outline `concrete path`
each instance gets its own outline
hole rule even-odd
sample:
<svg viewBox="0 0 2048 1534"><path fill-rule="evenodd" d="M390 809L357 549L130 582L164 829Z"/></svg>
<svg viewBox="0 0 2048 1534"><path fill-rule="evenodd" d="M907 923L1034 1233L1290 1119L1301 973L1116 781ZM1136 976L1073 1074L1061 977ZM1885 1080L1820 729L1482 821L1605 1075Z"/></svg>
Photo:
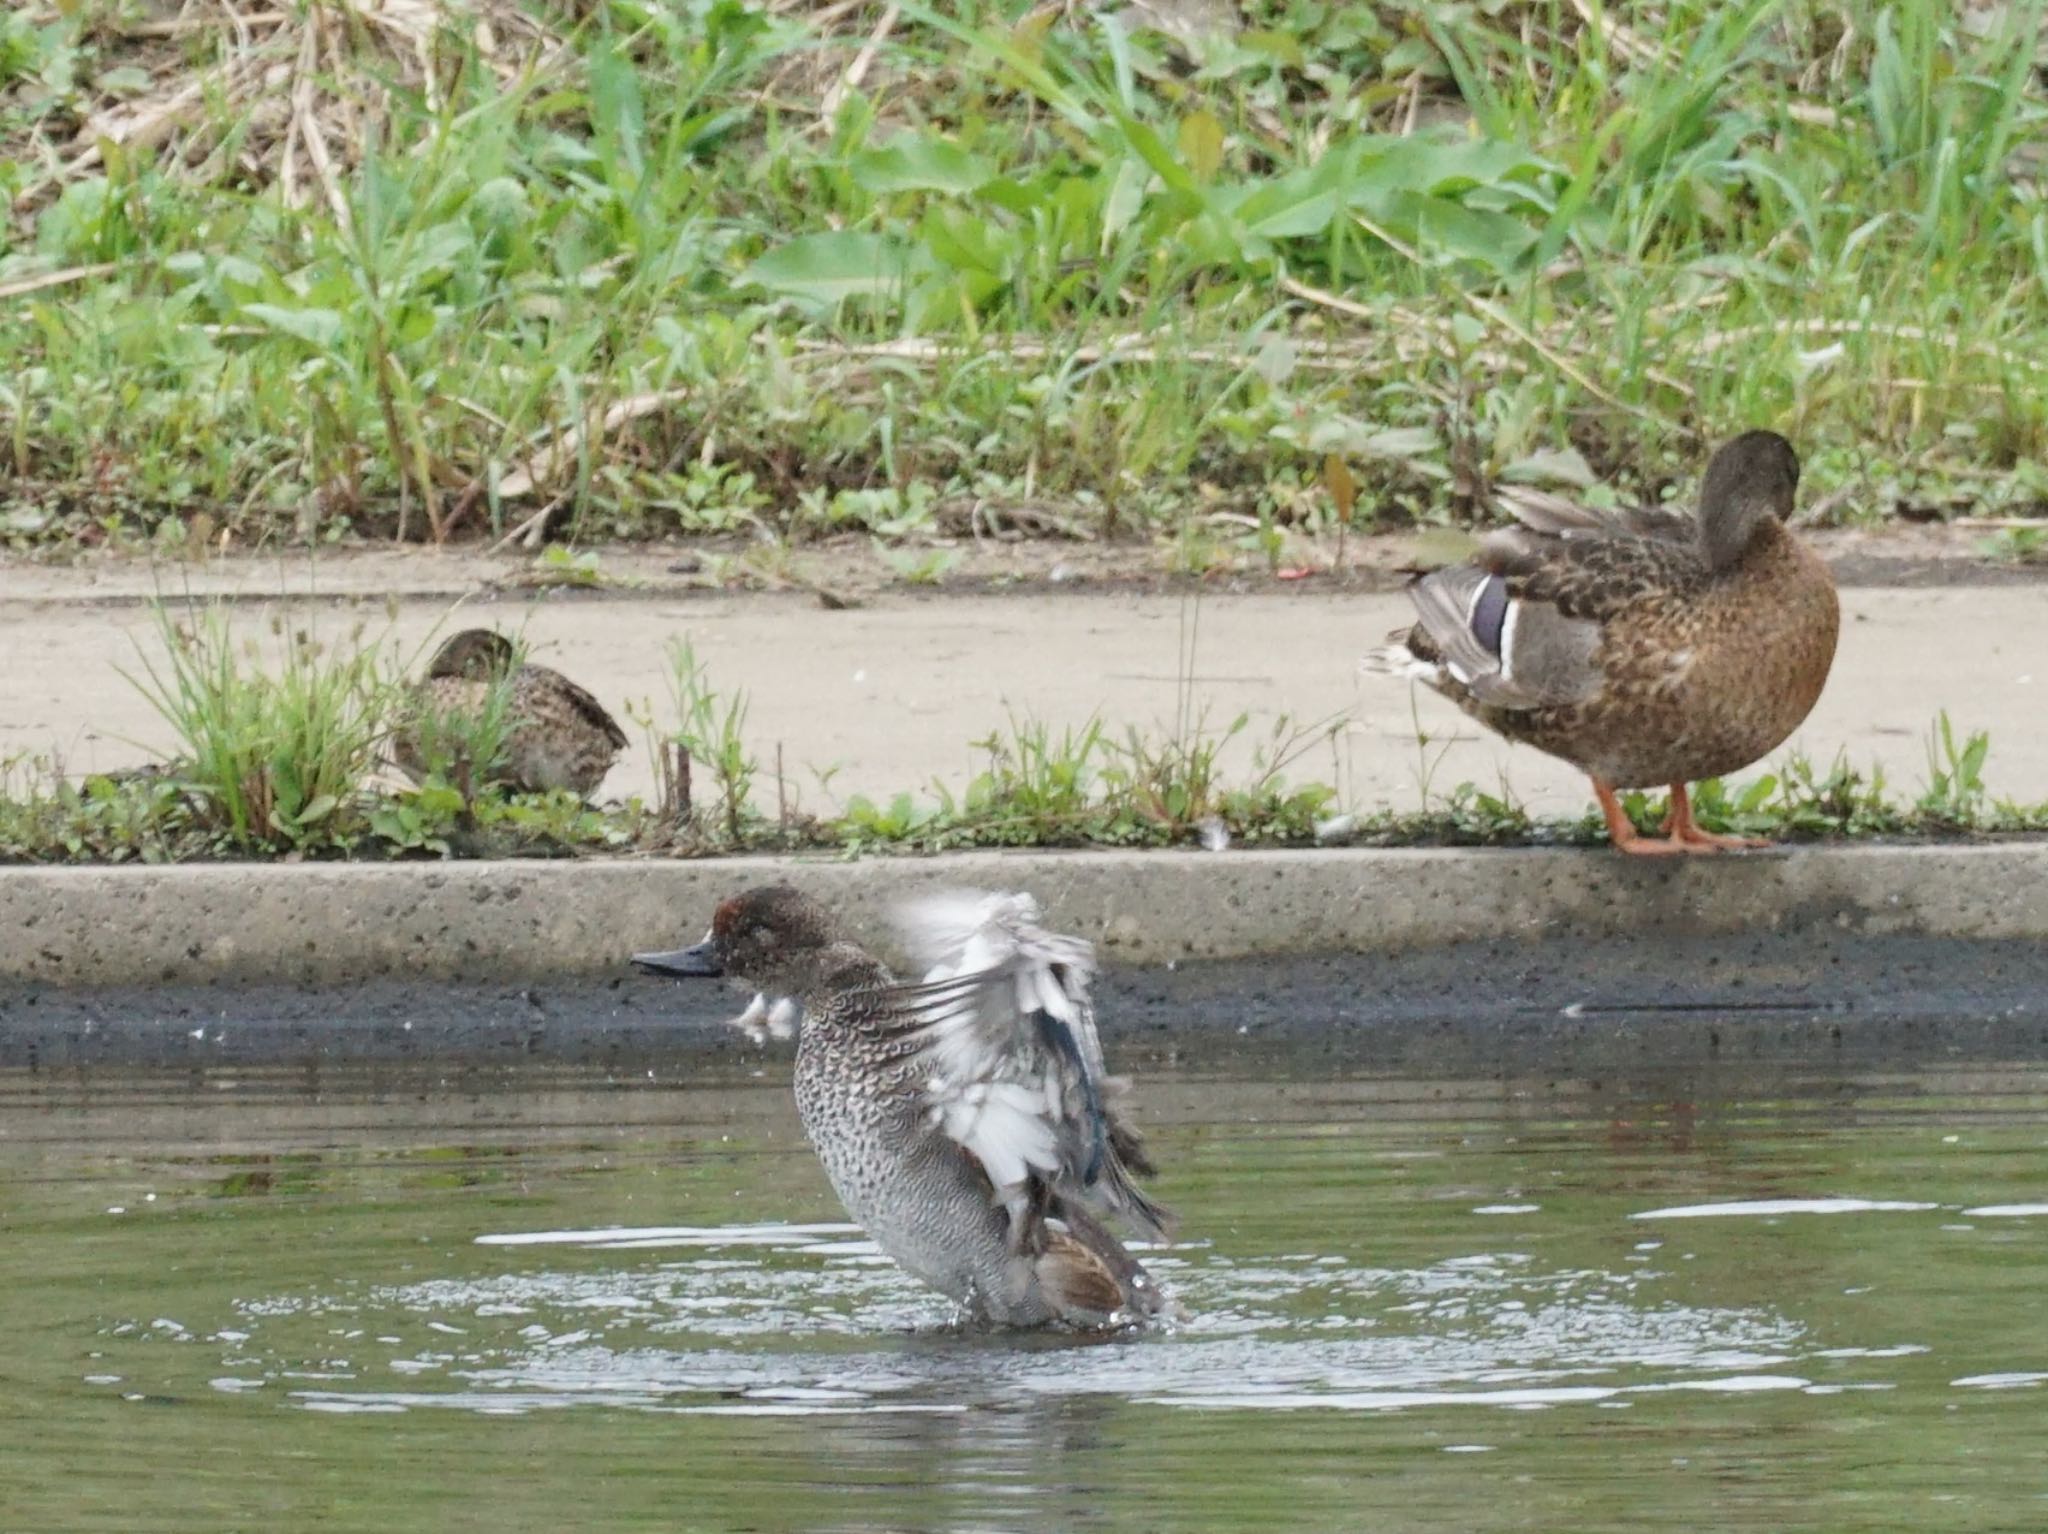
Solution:
<svg viewBox="0 0 2048 1534"><path fill-rule="evenodd" d="M730 595L672 588L588 593L509 593L481 584L477 561L412 553L324 563L288 621L339 644L358 632L393 643L410 664L450 622L523 629L538 658L571 674L621 715L645 702L667 718L664 645L688 637L720 687L749 693L748 737L771 779L779 747L791 798L817 812L847 797L962 785L983 761L970 744L1015 716L1069 729L1097 716L1119 735L1128 724L1169 733L1179 718L1205 716L1212 731L1249 716L1227 760L1240 770L1276 729L1342 717L1340 735L1304 754L1289 775L1337 781L1353 805L1413 807L1468 780L1494 792L1504 784L1536 812L1575 812L1589 802L1582 779L1559 763L1490 738L1435 696L1358 672L1356 659L1409 617L1403 595L1278 588L1201 595L1044 587L1012 595L877 591L858 609L828 610L809 594ZM1813 757L1881 767L1894 789L1913 792L1926 777L1926 738L1938 712L1993 735L1987 775L1995 791L2031 801L2048 797L2048 587L2031 584L1846 588L1844 638L1827 694L1792 745ZM0 758L53 755L70 774L127 766L169 751L169 732L126 678L161 652L143 597L178 580L138 567L95 580L15 566L0 576ZM194 583L235 593L234 620L250 640L274 654L272 626L288 616L274 593L305 583L304 568L252 560ZM609 797L650 791L652 770L637 730L634 746L604 786Z"/></svg>

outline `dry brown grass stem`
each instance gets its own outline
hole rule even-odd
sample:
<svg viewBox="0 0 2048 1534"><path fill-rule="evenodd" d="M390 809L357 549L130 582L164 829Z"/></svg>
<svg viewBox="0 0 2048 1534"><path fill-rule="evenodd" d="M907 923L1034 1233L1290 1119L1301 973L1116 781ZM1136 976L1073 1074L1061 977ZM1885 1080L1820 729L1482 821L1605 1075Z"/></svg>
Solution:
<svg viewBox="0 0 2048 1534"><path fill-rule="evenodd" d="M1469 307L1539 355L1544 361L1579 385L1587 393L1614 408L1660 426L1673 424L1643 407L1620 398L1593 379L1555 347L1490 300L1476 293L1460 291L1457 296ZM1367 216L1354 210L1351 216L1358 226L1419 268L1428 266L1421 253Z"/></svg>
<svg viewBox="0 0 2048 1534"><path fill-rule="evenodd" d="M679 388L640 394L613 403L592 427L588 422L562 428L498 482L497 490L500 500L522 498L552 484L577 457L579 444L588 436L593 452L597 443L624 425L687 398L691 391ZM495 553L515 542L534 548L543 539L548 521L565 499L557 495L498 540L489 551ZM484 484L479 480L464 491L458 504L463 510L483 496ZM436 531L443 535L454 527L457 515L452 513L447 523Z"/></svg>
<svg viewBox="0 0 2048 1534"><path fill-rule="evenodd" d="M826 364L843 360L895 360L932 363L951 357L997 353L1018 359L1057 358L1085 364L1108 363L1152 365L1164 362L1187 362L1242 367L1258 364L1262 353L1240 347L1165 347L1143 336L1125 334L1086 344L1060 344L1028 337L984 338L946 342L918 336L874 343L840 343L799 338L793 362ZM1280 338L1295 351L1295 365L1330 370L1368 368L1385 354L1386 346Z"/></svg>
<svg viewBox="0 0 2048 1534"><path fill-rule="evenodd" d="M88 265L81 265L0 282L0 299L15 298L39 291L105 276L117 270L120 264L113 261Z"/></svg>
<svg viewBox="0 0 2048 1534"><path fill-rule="evenodd" d="M2048 362L1987 341L1962 342L1954 332L1909 324L1895 324L1856 320L1841 321L1814 319L1738 327L1704 336L1697 351L1708 356L1766 335L1858 336L1871 335L1900 341L1936 343L1953 351L1967 351L1996 360L2005 365L2024 367L2034 371L2048 371Z"/></svg>
<svg viewBox="0 0 2048 1534"><path fill-rule="evenodd" d="M1662 64L1666 61L1666 51L1661 47L1647 41L1630 27L1611 16L1600 14L1588 0L1571 0L1572 8L1586 27L1600 37L1610 51L1618 56L1626 66L1639 67Z"/></svg>
<svg viewBox="0 0 2048 1534"><path fill-rule="evenodd" d="M828 124L848 94L860 87L880 50L893 30L900 16L900 8L893 3L886 6L872 31L841 77L825 93L819 104L819 118Z"/></svg>
<svg viewBox="0 0 2048 1534"><path fill-rule="evenodd" d="M473 56L505 83L528 71L547 72L568 58L567 43L510 0L307 0L291 8L242 13L228 0L192 0L181 14L167 19L106 24L148 62L153 88L105 104L86 115L69 141L46 146L49 172L28 181L12 199L15 211L31 209L103 163L105 146L154 155L165 172L202 180L218 175L231 144L240 143L236 163L255 186L275 185L289 206L321 201L346 224L342 183L357 154L389 110L392 78L418 89L431 110L444 100L449 73ZM207 35L218 35L218 57L197 69L178 50Z"/></svg>

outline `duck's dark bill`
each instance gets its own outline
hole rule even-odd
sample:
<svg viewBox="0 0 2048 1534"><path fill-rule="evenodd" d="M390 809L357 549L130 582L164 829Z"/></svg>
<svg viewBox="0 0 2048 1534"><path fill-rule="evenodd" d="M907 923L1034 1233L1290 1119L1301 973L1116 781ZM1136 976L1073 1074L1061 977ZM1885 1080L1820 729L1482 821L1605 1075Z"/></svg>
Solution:
<svg viewBox="0 0 2048 1534"><path fill-rule="evenodd" d="M724 972L708 940L685 949L667 952L633 955L632 963L650 973L687 977L718 977Z"/></svg>

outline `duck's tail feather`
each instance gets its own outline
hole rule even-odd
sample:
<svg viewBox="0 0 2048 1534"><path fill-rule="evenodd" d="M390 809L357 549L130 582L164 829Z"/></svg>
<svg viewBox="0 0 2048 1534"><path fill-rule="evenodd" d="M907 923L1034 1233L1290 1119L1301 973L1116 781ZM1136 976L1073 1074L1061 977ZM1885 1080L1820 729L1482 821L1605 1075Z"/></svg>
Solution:
<svg viewBox="0 0 2048 1534"><path fill-rule="evenodd" d="M1063 1319L1106 1323L1125 1308L1125 1291L1107 1261L1069 1234L1055 1230L1049 1232L1044 1252L1037 1259L1035 1269L1041 1288Z"/></svg>
<svg viewBox="0 0 2048 1534"><path fill-rule="evenodd" d="M1107 1323L1155 1316L1172 1311L1172 1303L1145 1269L1092 1214L1063 1198L1052 1207L1057 1224L1048 1227L1036 1270L1047 1295L1069 1321Z"/></svg>
<svg viewBox="0 0 2048 1534"><path fill-rule="evenodd" d="M1389 632L1386 643L1367 652L1360 658L1359 667L1361 673L1419 682L1434 687L1441 687L1448 676L1441 654L1422 624Z"/></svg>

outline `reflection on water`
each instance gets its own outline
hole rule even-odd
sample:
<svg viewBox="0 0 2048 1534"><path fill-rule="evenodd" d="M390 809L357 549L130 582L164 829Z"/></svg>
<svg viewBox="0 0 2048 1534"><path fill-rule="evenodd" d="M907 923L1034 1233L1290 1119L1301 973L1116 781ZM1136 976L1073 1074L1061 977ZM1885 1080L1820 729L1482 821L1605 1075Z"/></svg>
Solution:
<svg viewBox="0 0 2048 1534"><path fill-rule="evenodd" d="M1640 1527L1643 1508L1725 1530L2037 1527L2048 1493L2037 1444L2048 1335L2038 1284L2048 1240L2048 1079L2025 1071L1843 1083L1431 1083L1274 1073L1261 1081L1155 1076L1145 1100L1182 1235L1145 1258L1188 1312L1179 1324L1111 1337L992 1334L964 1327L836 1214L776 1080L743 1074L657 1093L549 1077L493 1092L371 1089L300 1098L265 1084L0 1085L0 1281L8 1295L9 1377L26 1429L1 1456L24 1528L224 1526L203 1510L244 1505L252 1475L267 1506L344 1512L367 1528L451 1528L487 1502L501 1527L585 1526L602 1514L666 1528L1143 1528L1362 1527L1360 1507L1399 1509L1386 1528ZM217 1451L229 1440L247 1461L236 1482Z"/></svg>

